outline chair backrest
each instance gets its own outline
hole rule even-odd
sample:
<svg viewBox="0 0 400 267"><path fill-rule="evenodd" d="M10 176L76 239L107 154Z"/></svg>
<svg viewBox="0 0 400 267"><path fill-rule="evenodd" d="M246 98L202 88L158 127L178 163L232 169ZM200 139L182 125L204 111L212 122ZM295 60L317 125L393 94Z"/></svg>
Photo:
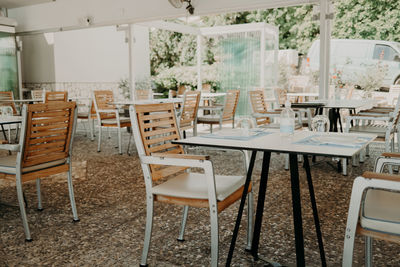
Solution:
<svg viewBox="0 0 400 267"><path fill-rule="evenodd" d="M258 90L252 90L248 92L249 95L250 105L252 109L252 113L265 113L268 109L267 102L265 101L265 97L264 90L260 89L256 89ZM262 125L267 124L270 122L269 118L265 117L260 117L255 119L257 124L258 125Z"/></svg>
<svg viewBox="0 0 400 267"><path fill-rule="evenodd" d="M309 83L310 77L306 75L297 75L289 77L289 91L292 92L305 92Z"/></svg>
<svg viewBox="0 0 400 267"><path fill-rule="evenodd" d="M185 85L179 85L177 92L177 95L183 95L187 89Z"/></svg>
<svg viewBox="0 0 400 267"><path fill-rule="evenodd" d="M1 91L0 94L0 106L8 106L12 108L14 116L15 115L17 115L17 110L14 102L12 102L14 99L13 92L11 91ZM10 101L8 102L1 102L5 100Z"/></svg>
<svg viewBox="0 0 400 267"><path fill-rule="evenodd" d="M399 124L400 120L400 100L399 102L400 96L400 91L397 98L398 98L398 99L395 106L393 113L393 123L392 125L396 127Z"/></svg>
<svg viewBox="0 0 400 267"><path fill-rule="evenodd" d="M22 152L18 153L18 159L21 164L21 168L31 167L50 162L59 161L70 157L72 145L72 139L75 127L77 115L75 102L55 102L51 103L45 103L24 105L23 110L23 118L20 140L20 144L22 144Z"/></svg>
<svg viewBox="0 0 400 267"><path fill-rule="evenodd" d="M279 106L284 105L287 99L287 91L286 89L276 88L274 90L274 95L277 102L277 107L281 107Z"/></svg>
<svg viewBox="0 0 400 267"><path fill-rule="evenodd" d="M40 101L44 101L44 97L45 93L44 89L34 89L36 90L31 90L31 96L33 100Z"/></svg>
<svg viewBox="0 0 400 267"><path fill-rule="evenodd" d="M68 101L68 93L64 91L54 91L52 92L46 92L45 97L45 103L54 102L64 102Z"/></svg>
<svg viewBox="0 0 400 267"><path fill-rule="evenodd" d="M228 90L226 93L224 107L222 114L222 119L233 119L235 115L236 110L239 99L240 90Z"/></svg>
<svg viewBox="0 0 400 267"><path fill-rule="evenodd" d="M197 113L200 100L200 94L202 94L198 91L187 91L186 93L185 91L183 105L181 110L180 125L185 125L193 123L197 123L195 121L197 117Z"/></svg>
<svg viewBox="0 0 400 267"><path fill-rule="evenodd" d="M180 145L172 144L171 141L180 139L180 131L179 131L175 114L175 109L173 103L163 103L161 104L157 104L135 105L130 107L130 114L133 133L139 156L144 155L148 156L154 153L184 154L184 150ZM150 172L153 180L158 180L165 177L187 169L186 167L185 167L151 165L150 166Z"/></svg>
<svg viewBox="0 0 400 267"><path fill-rule="evenodd" d="M177 91L173 90L169 90L168 93L168 98L175 98L177 95Z"/></svg>
<svg viewBox="0 0 400 267"><path fill-rule="evenodd" d="M151 99L151 90L135 90L135 99L138 100L146 100Z"/></svg>
<svg viewBox="0 0 400 267"><path fill-rule="evenodd" d="M98 112L100 111L98 110L111 110L115 109L115 105L111 104L110 103L114 102L114 98L113 93L111 90L98 90L100 91L95 91L93 92L94 96L94 104L96 112L98 115L99 119L106 119L115 118L115 113Z"/></svg>
<svg viewBox="0 0 400 267"><path fill-rule="evenodd" d="M211 84L205 83L207 84L202 84L202 88L201 91L204 92L211 92Z"/></svg>

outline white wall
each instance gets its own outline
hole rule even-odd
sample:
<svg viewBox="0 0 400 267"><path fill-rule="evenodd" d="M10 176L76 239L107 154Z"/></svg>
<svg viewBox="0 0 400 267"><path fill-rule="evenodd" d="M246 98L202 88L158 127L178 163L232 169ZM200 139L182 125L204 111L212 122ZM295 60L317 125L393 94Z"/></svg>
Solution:
<svg viewBox="0 0 400 267"><path fill-rule="evenodd" d="M122 78L126 78L129 76L128 55L128 45L125 41L125 32L116 30L115 26L106 27L55 33L55 70L57 82L117 82Z"/></svg>
<svg viewBox="0 0 400 267"><path fill-rule="evenodd" d="M48 82L55 82L55 66L54 51L53 40L54 34L52 33L24 36L21 38L22 42L22 76L23 82L37 83Z"/></svg>

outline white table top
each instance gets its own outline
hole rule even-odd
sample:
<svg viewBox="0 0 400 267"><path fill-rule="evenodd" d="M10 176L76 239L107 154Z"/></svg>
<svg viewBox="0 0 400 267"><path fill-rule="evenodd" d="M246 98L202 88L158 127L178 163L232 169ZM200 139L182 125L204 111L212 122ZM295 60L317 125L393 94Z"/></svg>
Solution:
<svg viewBox="0 0 400 267"><path fill-rule="evenodd" d="M372 108L376 101L371 99L360 100L350 99L343 99L339 100L330 100L326 103L324 107L327 108L339 108L358 109L363 108L365 109Z"/></svg>
<svg viewBox="0 0 400 267"><path fill-rule="evenodd" d="M201 92L201 98L212 98L217 97L224 96L227 94L225 93L221 93L223 92L217 93L205 92Z"/></svg>
<svg viewBox="0 0 400 267"><path fill-rule="evenodd" d="M292 92L294 93L287 93L287 96L291 96L295 97L297 96L302 97L300 96L307 97L307 96L314 97L318 97L319 95L319 93L311 92L302 92L296 93Z"/></svg>
<svg viewBox="0 0 400 267"><path fill-rule="evenodd" d="M182 103L183 101L183 99L179 98L166 98L162 99L157 99L139 100L127 100L115 101L110 104L119 105L134 105L149 104L168 103Z"/></svg>
<svg viewBox="0 0 400 267"><path fill-rule="evenodd" d="M32 99L15 99L13 100L1 100L0 102L22 102L20 103L29 102L37 102L42 100Z"/></svg>
<svg viewBox="0 0 400 267"><path fill-rule="evenodd" d="M5 124L18 123L22 121L22 116L0 116L0 124Z"/></svg>
<svg viewBox="0 0 400 267"><path fill-rule="evenodd" d="M291 152L293 153L314 155L338 157L351 157L375 139L376 135L371 134L345 133L326 133L306 131L297 131L291 136L283 136L278 132L271 132L273 133L245 140L235 140L227 138L214 138L202 136L191 137L186 139L182 139L174 142L179 144L186 145L204 146L242 150L250 150L265 151L287 153ZM363 137L368 139L368 142L359 147L343 146L308 145L300 144L294 144L297 142L315 135L318 135L323 137L328 136L339 138L339 139L348 137L350 141L357 137ZM237 130L241 131L241 129L235 129L231 130L223 130L215 133L218 134L229 135L229 131L238 134ZM270 130L264 130L268 132Z"/></svg>

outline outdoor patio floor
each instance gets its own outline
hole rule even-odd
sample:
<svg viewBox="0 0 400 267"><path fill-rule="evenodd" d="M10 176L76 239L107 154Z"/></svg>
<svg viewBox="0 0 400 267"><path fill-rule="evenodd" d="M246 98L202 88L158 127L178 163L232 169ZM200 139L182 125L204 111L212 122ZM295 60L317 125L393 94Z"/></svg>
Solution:
<svg viewBox="0 0 400 267"><path fill-rule="evenodd" d="M145 201L145 189L141 167L135 149L132 156L118 154L114 139L104 143L102 152L96 153L97 141L92 142L81 133L77 133L74 142L73 159L77 176L74 180L75 195L80 222L73 224L66 181L63 176L53 179L45 179L42 183L42 191L44 211L40 212L36 210L36 191L34 182L23 184L29 207L27 211L33 242L27 243L25 239L14 184L0 182L0 266L36 266L40 265L69 266L139 266L143 242L146 206ZM177 238L181 220L182 208L172 205L156 203L155 208L153 234L148 260L149 266L208 266L210 261L210 232L208 209L190 209L185 238L186 242L177 242ZM350 167L348 176L343 176L327 163L334 163L330 158L317 158L317 162L311 167L319 212L328 266L341 266L345 226L353 179L364 171L373 169L374 157L383 151L383 145L374 142L371 146L371 157L358 167ZM266 257L285 265L293 265L295 261L294 234L292 216L289 172L283 169L284 163L282 155L273 154L270 171L259 252ZM300 168L300 176L306 262L308 266L321 266L304 169ZM220 214L219 220L220 230L220 263L222 267L225 263L239 204L236 203ZM211 151L203 151L211 156L217 173L230 174L239 174L243 163L241 153L231 151ZM400 266L400 246L382 241L374 241L374 261L377 266ZM262 262L253 263L251 256L244 250L246 237L244 217L233 259L233 266L263 266ZM357 237L354 262L363 266L364 242L363 238ZM254 191L257 197L259 179L261 168L261 154L257 160L254 175ZM125 152L129 134L124 133Z"/></svg>

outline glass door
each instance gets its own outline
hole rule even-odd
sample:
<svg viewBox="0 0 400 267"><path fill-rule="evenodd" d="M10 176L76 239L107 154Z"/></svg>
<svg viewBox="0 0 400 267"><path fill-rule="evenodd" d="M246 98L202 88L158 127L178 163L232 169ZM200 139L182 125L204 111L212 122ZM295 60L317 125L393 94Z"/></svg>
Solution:
<svg viewBox="0 0 400 267"><path fill-rule="evenodd" d="M10 27L4 27L4 26L0 28L0 91L13 91L15 100L19 98L18 73L17 54L17 50L15 34L13 32L14 28ZM5 31L1 31L5 28ZM10 31L12 32L5 32Z"/></svg>

